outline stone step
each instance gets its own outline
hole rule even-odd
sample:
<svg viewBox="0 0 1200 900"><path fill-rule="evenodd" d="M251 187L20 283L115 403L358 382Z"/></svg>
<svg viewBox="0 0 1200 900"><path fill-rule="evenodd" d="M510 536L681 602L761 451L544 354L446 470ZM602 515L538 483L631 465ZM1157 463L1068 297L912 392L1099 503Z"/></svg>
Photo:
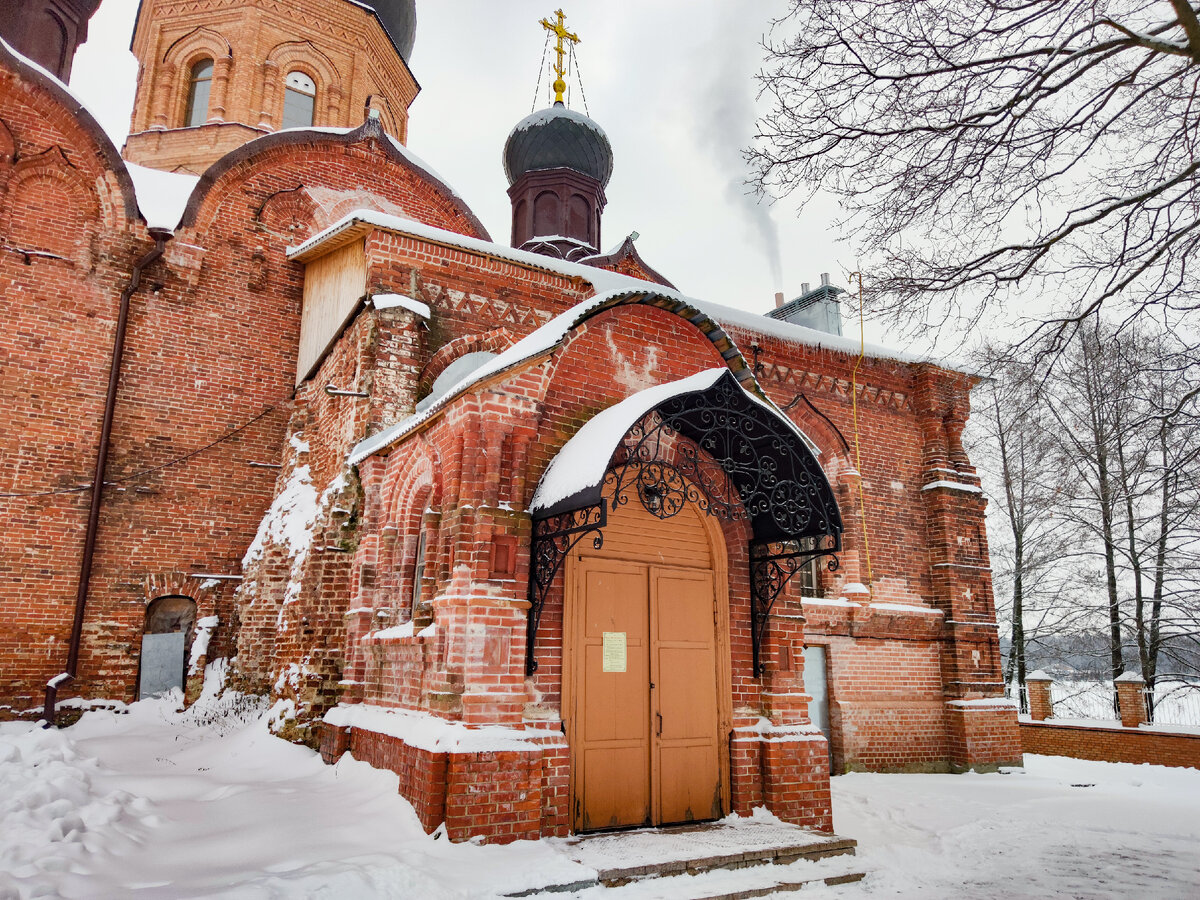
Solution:
<svg viewBox="0 0 1200 900"><path fill-rule="evenodd" d="M762 816L746 818L730 817L715 823L584 835L553 841L560 853L597 873L593 880L548 885L513 895L533 897L574 892L601 885L612 889L612 897L663 896L662 891L674 894L665 882L679 880L678 896L702 900L764 896L771 893L795 890L817 882L833 885L857 881L864 876L849 859L834 864L835 857L853 857L856 841L835 835L820 834ZM732 871L753 868L736 877Z"/></svg>

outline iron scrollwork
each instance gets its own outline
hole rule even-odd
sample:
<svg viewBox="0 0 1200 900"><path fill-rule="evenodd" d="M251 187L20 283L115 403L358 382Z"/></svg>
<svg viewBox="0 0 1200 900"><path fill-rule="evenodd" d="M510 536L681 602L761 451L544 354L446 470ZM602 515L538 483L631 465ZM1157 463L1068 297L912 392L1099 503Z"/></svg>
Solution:
<svg viewBox="0 0 1200 900"><path fill-rule="evenodd" d="M605 502L596 504L534 521L531 545L531 561L528 593L530 605L527 621L526 674L533 675L538 667L534 654L536 637L545 601L555 578L564 560L574 546L586 536L592 535L593 547L598 550L603 546L603 528L608 520Z"/></svg>
<svg viewBox="0 0 1200 900"><path fill-rule="evenodd" d="M533 521L526 672L535 673L534 645L545 599L565 557L584 536L592 534L595 548L601 548L608 509L616 510L636 496L646 511L663 520L676 516L689 503L724 520L748 520L754 536L750 543L752 641L755 678L762 676L761 650L771 609L789 581L812 559L829 556L828 569L837 570L843 524L836 500L814 454L778 411L747 393L730 374L717 379L709 388L669 397L633 424L616 447L606 474L590 505Z"/></svg>
<svg viewBox="0 0 1200 900"><path fill-rule="evenodd" d="M793 577L800 573L807 564L820 557L828 557L827 569L834 572L840 567L836 554L841 548L840 532L838 534L780 542L752 542L750 550L753 672L755 678L760 678L764 670L761 652L771 611L776 601Z"/></svg>

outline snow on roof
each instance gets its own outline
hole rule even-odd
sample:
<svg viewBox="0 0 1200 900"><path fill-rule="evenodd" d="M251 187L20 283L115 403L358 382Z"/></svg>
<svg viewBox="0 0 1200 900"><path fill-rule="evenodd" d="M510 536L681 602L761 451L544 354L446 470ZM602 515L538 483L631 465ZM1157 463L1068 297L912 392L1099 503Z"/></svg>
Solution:
<svg viewBox="0 0 1200 900"><path fill-rule="evenodd" d="M392 146L409 162L442 184L454 196L462 199L460 195L441 174L392 135L383 131ZM299 126L272 132L271 134L306 132L321 134L345 135L357 130L362 127L304 126ZM258 140L271 135L262 135L254 140Z"/></svg>
<svg viewBox="0 0 1200 900"><path fill-rule="evenodd" d="M193 190L199 180L199 176L182 173L164 171L126 162L126 167L134 184L138 206L149 227L174 231L180 220Z"/></svg>
<svg viewBox="0 0 1200 900"><path fill-rule="evenodd" d="M571 277L580 278L590 283L600 292L637 290L648 291L685 301L707 315L723 327L733 326L785 341L857 355L861 346L857 340L770 318L766 316L691 297L659 284L609 270L541 255L466 236L399 216L360 208L350 213L337 222L288 251L289 259L304 255L357 223L369 225ZM866 355L876 359L890 359L902 362L927 362L945 365L940 361L930 357L868 343L865 347Z"/></svg>
<svg viewBox="0 0 1200 900"><path fill-rule="evenodd" d="M588 116L565 106L554 105L534 112L527 116L516 124L510 133L510 139L513 134L559 119L569 119L592 130L607 140L607 135L601 126Z"/></svg>
<svg viewBox="0 0 1200 900"><path fill-rule="evenodd" d="M429 306L423 302L404 295L393 293L374 294L371 299L374 307L381 310L396 308L404 308L425 319L431 318L431 312Z"/></svg>
<svg viewBox="0 0 1200 900"><path fill-rule="evenodd" d="M558 502L600 482L603 478L614 449L632 425L661 403L673 397L709 389L728 368L715 367L678 380L657 385L635 393L598 413L585 423L554 457L538 485L530 505L531 511L549 508Z"/></svg>

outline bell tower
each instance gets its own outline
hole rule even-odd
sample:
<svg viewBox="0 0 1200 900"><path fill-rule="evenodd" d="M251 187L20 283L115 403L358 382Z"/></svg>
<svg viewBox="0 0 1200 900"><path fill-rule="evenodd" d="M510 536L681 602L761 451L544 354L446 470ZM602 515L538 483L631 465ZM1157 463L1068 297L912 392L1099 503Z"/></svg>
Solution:
<svg viewBox="0 0 1200 900"><path fill-rule="evenodd" d="M320 127L355 128L374 111L386 131L402 143L407 139L408 109L420 89L407 64L415 36L415 0L276 0L268 4L247 0L215 4L200 14L191 0L141 0L131 47L140 65L130 133L122 154L131 162L156 168L200 174L223 155L257 137L286 128Z"/></svg>

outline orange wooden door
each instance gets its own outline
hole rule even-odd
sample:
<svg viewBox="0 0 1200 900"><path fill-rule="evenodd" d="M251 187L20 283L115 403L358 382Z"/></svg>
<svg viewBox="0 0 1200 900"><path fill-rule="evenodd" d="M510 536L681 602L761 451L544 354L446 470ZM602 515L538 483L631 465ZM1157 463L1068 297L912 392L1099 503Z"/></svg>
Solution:
<svg viewBox="0 0 1200 900"><path fill-rule="evenodd" d="M718 818L722 815L718 728L717 655L713 575L708 571L650 568L651 623L650 660L654 725L652 772L656 797L656 822L662 824L679 823Z"/></svg>
<svg viewBox="0 0 1200 900"><path fill-rule="evenodd" d="M619 560L594 558L583 561L579 575L578 616L576 620L573 683L574 830L587 830L685 822L716 818L722 814L718 730L717 646L714 619L714 579L711 571L667 568Z"/></svg>
<svg viewBox="0 0 1200 900"><path fill-rule="evenodd" d="M575 667L575 798L573 816L575 831L643 825L651 823L650 754L648 578L646 566L613 560L588 560L580 574L581 602L576 632Z"/></svg>

